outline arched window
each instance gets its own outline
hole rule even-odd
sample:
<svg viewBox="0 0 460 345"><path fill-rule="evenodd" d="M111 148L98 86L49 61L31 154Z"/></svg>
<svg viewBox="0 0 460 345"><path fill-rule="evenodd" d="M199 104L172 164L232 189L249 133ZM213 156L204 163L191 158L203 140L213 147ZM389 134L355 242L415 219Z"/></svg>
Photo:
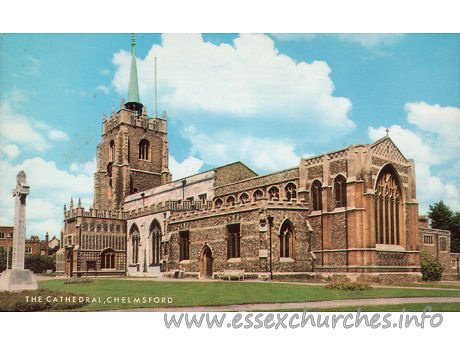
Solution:
<svg viewBox="0 0 460 345"><path fill-rule="evenodd" d="M109 160L110 162L114 162L115 158L115 145L114 140L111 140L109 146Z"/></svg>
<svg viewBox="0 0 460 345"><path fill-rule="evenodd" d="M347 205L346 183L346 178L342 175L338 175L334 180L334 185L335 203L335 207L346 207Z"/></svg>
<svg viewBox="0 0 460 345"><path fill-rule="evenodd" d="M242 193L240 196L240 201L243 205L244 204L249 202L249 195L246 193Z"/></svg>
<svg viewBox="0 0 460 345"><path fill-rule="evenodd" d="M109 186L112 187L112 169L113 163L111 162L109 162L107 166L107 175L109 179Z"/></svg>
<svg viewBox="0 0 460 345"><path fill-rule="evenodd" d="M294 252L294 240L293 227L290 221L289 220L285 220L281 228L280 233L280 257L291 257L292 259Z"/></svg>
<svg viewBox="0 0 460 345"><path fill-rule="evenodd" d="M259 190L256 190L253 194L253 200L255 201L259 200L263 197L263 193L262 191L258 189Z"/></svg>
<svg viewBox="0 0 460 345"><path fill-rule="evenodd" d="M398 176L393 166L387 164L380 173L376 183L375 198L375 217L376 239L376 243L381 244L394 244L399 245L401 241L400 236L400 222L402 211L401 189Z"/></svg>
<svg viewBox="0 0 460 345"><path fill-rule="evenodd" d="M159 224L158 221L154 220L150 226L151 249L151 264L154 265L159 265L160 263L161 240L161 229Z"/></svg>
<svg viewBox="0 0 460 345"><path fill-rule="evenodd" d="M235 204L235 197L231 196L229 196L226 200L226 204L229 206L234 206Z"/></svg>
<svg viewBox="0 0 460 345"><path fill-rule="evenodd" d="M139 159L148 160L149 158L149 143L147 139L142 139L139 143Z"/></svg>
<svg viewBox="0 0 460 345"><path fill-rule="evenodd" d="M114 269L115 267L115 252L114 250L109 248L109 249L104 250L101 254L101 269Z"/></svg>
<svg viewBox="0 0 460 345"><path fill-rule="evenodd" d="M273 186L273 187L270 188L268 192L269 196L269 200L276 201L280 200L279 199L279 190L278 188Z"/></svg>
<svg viewBox="0 0 460 345"><path fill-rule="evenodd" d="M297 196L296 191L296 186L294 183L290 183L286 185L285 190L286 199L289 201L293 199L296 199Z"/></svg>
<svg viewBox="0 0 460 345"><path fill-rule="evenodd" d="M132 251L132 263L134 264L138 263L139 259L139 250L140 236L139 231L136 225L134 224L131 228L130 235L131 239Z"/></svg>
<svg viewBox="0 0 460 345"><path fill-rule="evenodd" d="M312 185L311 190L312 210L322 210L322 185L320 181L319 180L315 180Z"/></svg>
<svg viewBox="0 0 460 345"><path fill-rule="evenodd" d="M215 208L219 208L221 207L223 203L222 199L219 198L215 200Z"/></svg>

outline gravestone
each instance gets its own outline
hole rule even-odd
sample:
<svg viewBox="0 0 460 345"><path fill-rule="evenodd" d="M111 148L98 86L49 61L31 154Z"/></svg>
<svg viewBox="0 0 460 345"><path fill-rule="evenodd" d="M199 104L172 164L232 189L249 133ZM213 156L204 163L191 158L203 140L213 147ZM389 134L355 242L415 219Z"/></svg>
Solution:
<svg viewBox="0 0 460 345"><path fill-rule="evenodd" d="M30 189L26 181L26 175L24 171L20 171L17 176L17 182L16 187L13 191L13 195L15 199L15 212L14 221L13 244L13 254L12 269L8 269L3 272L0 277L0 290L16 291L27 290L33 290L38 288L36 280L32 271L24 269L25 246L26 230L25 224L26 220L26 198L29 193Z"/></svg>

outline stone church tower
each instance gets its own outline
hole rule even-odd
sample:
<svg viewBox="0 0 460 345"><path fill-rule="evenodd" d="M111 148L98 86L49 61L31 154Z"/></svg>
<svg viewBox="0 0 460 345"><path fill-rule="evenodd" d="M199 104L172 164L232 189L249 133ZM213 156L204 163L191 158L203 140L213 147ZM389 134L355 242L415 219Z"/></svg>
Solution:
<svg viewBox="0 0 460 345"><path fill-rule="evenodd" d="M121 209L122 202L127 195L146 190L167 183L171 181L171 175L168 168L168 149L166 112L162 118L147 116L145 108L139 98L135 45L135 38L133 34L132 45L129 93L127 104L122 101L121 109L116 113L113 109L110 118L103 117L102 141L97 148L97 169L95 174L94 199L94 207L98 209L112 210Z"/></svg>

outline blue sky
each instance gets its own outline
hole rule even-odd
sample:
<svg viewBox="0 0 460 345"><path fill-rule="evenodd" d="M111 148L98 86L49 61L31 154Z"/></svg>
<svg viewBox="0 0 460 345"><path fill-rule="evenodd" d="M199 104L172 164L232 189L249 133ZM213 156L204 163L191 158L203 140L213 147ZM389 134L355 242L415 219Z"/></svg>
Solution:
<svg viewBox="0 0 460 345"><path fill-rule="evenodd" d="M140 96L150 115L154 110L153 66L154 56L158 57L158 110L167 110L172 173L177 178L234 161L240 160L259 173L266 173L297 165L301 157L324 152L359 143L369 143L383 136L386 128L405 156L415 160L417 172L417 194L421 213L425 213L430 203L444 200L455 210L460 211L460 141L458 133L460 120L460 35L450 34L254 34L167 34L136 34ZM28 235L58 234L62 225L63 204L81 197L84 205L89 206L92 202L96 147L100 140L102 116L120 108L121 98L127 98L130 34L2 34L0 44L0 167L3 174L0 183L0 225L13 225L13 199L11 195L17 171L25 168L31 187L27 217Z"/></svg>

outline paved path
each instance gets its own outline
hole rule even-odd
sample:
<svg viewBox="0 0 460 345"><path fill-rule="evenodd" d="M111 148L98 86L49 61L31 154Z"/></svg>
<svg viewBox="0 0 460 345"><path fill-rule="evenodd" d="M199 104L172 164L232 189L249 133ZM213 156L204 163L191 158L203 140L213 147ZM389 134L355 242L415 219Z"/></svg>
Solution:
<svg viewBox="0 0 460 345"><path fill-rule="evenodd" d="M193 307L148 308L135 308L129 309L107 310L105 311L118 312L203 312L214 312L233 311L237 312L254 311L287 310L298 309L329 308L351 306L392 305L411 303L422 303L426 304L435 303L449 303L460 302L460 297L408 297L406 298L386 298L364 299L331 300L327 301L298 302L280 303L273 303L234 305Z"/></svg>

